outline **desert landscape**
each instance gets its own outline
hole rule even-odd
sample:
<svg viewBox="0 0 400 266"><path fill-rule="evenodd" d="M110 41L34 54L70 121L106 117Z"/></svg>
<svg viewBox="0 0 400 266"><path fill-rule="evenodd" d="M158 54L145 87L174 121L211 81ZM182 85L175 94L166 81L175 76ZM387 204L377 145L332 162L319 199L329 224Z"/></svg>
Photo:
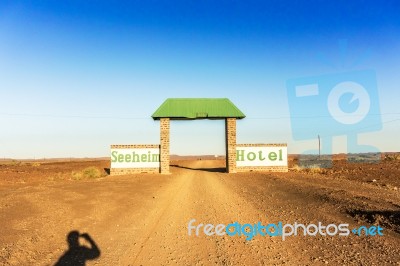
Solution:
<svg viewBox="0 0 400 266"><path fill-rule="evenodd" d="M399 76L400 56L400 1L175 1L51 1L1 0L0 8L0 266L67 266L102 265L107 266L174 265L400 265L400 143Z"/></svg>
<svg viewBox="0 0 400 266"><path fill-rule="evenodd" d="M107 173L111 161L105 159L26 161L0 161L0 265L283 265L400 265L400 162L396 154L389 154L376 164L349 163L341 156L334 157L333 167L329 169L314 168L304 169L298 167L296 157L290 157L288 173L251 172L231 174L225 173L225 162L219 159L203 158L172 158L170 175L142 174L111 176ZM237 221L241 223L273 222L294 223L348 223L351 227L378 225L384 228L383 236L350 235L346 236L291 236L283 241L280 237L256 236L248 242L244 236L225 236L188 235L188 221L196 218L196 223L227 224ZM71 239L73 235L83 251L73 254L71 246Z"/></svg>

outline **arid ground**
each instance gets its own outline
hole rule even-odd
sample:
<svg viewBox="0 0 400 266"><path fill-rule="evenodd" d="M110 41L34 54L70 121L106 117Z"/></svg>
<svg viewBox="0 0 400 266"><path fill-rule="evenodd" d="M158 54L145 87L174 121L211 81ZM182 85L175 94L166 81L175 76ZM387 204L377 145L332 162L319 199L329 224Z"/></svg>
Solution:
<svg viewBox="0 0 400 266"><path fill-rule="evenodd" d="M101 160L86 161L44 162L0 162L0 265L63 265L85 263L90 265L310 265L400 265L400 160L383 160L377 164L350 164L343 160L336 160L332 169L324 170L318 169L306 170L291 166L289 173L258 173L254 172L231 174L223 173L224 162L219 160L184 160L172 162L171 175L143 174L120 176L108 176L103 168L109 168L109 161ZM359 236L351 233L347 236L291 236L283 241L281 237L256 236L250 241L246 241L244 236L188 236L188 224L191 219L196 219L195 223L228 224L233 222L248 223L311 223L335 224L348 223L350 228L378 225L384 228L382 236ZM73 231L88 234L79 237ZM70 235L70 248L66 236ZM90 241L95 243L97 250Z"/></svg>

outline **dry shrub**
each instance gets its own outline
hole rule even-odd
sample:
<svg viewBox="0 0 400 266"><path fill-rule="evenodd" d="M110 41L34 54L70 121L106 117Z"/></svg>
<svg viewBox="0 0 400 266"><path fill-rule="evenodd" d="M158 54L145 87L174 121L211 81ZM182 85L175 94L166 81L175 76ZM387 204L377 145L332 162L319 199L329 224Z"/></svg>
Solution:
<svg viewBox="0 0 400 266"><path fill-rule="evenodd" d="M320 165L316 164L314 165L309 165L306 167L302 167L298 165L295 165L291 168L289 168L293 171L298 172L311 173L328 174L328 170L324 168L320 167Z"/></svg>
<svg viewBox="0 0 400 266"><path fill-rule="evenodd" d="M318 165L312 165L309 169L310 172L313 173L326 174L330 173L328 171L328 169L321 167Z"/></svg>
<svg viewBox="0 0 400 266"><path fill-rule="evenodd" d="M12 161L10 164L12 166L18 166L22 164L21 161L13 160Z"/></svg>
<svg viewBox="0 0 400 266"><path fill-rule="evenodd" d="M384 160L386 161L390 161L399 160L400 158L400 154L393 154L389 155L390 154L386 155L385 154Z"/></svg>
<svg viewBox="0 0 400 266"><path fill-rule="evenodd" d="M290 168L292 171L299 172L303 170L303 168L302 168L298 165L297 164L295 165L291 168Z"/></svg>
<svg viewBox="0 0 400 266"><path fill-rule="evenodd" d="M86 178L98 178L103 176L101 172L98 168L91 166L93 167L88 167L78 172L72 172L72 178L75 180L80 180Z"/></svg>
<svg viewBox="0 0 400 266"><path fill-rule="evenodd" d="M321 168L316 166L317 167L310 167L309 170L311 173L321 173L322 171L322 169Z"/></svg>

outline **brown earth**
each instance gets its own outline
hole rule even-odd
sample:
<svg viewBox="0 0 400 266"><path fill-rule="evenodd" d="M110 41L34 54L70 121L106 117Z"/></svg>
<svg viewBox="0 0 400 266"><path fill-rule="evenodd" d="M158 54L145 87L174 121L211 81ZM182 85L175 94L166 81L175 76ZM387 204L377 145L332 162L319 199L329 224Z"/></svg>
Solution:
<svg viewBox="0 0 400 266"><path fill-rule="evenodd" d="M336 160L332 169L320 169L302 170L295 167L287 173L253 173L223 174L224 161L215 160L194 160L188 161L173 161L172 175L143 174L120 176L107 176L103 169L109 167L109 161L78 161L74 162L28 163L11 162L0 164L0 265L54 265L69 248L65 237L72 231L89 234L79 238L79 243L88 248L63 259L72 264L79 255L88 260L86 265L279 265L400 265L400 160L382 161L377 164L349 164L342 160ZM234 222L254 224L260 221L265 225L269 223L314 223L333 224L348 223L350 229L361 226L381 225L384 229L383 236L358 236L351 233L347 236L291 236L283 241L281 237L257 236L247 242L244 236L188 236L188 224L191 219L196 219L195 223L228 224ZM87 170L89 166L99 169L92 177ZM90 238L97 244L100 254L94 248L90 249Z"/></svg>

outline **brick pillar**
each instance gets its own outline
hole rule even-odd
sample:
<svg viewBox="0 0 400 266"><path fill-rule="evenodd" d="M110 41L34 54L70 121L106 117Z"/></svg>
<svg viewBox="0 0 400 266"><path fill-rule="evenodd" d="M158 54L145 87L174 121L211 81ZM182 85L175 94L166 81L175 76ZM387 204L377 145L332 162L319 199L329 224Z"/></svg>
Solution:
<svg viewBox="0 0 400 266"><path fill-rule="evenodd" d="M170 154L170 119L168 118L161 118L160 121L160 142L161 146L160 151L160 160L161 166L160 173L163 174L169 174Z"/></svg>
<svg viewBox="0 0 400 266"><path fill-rule="evenodd" d="M236 118L226 118L225 121L226 146L226 168L228 173L236 173Z"/></svg>

